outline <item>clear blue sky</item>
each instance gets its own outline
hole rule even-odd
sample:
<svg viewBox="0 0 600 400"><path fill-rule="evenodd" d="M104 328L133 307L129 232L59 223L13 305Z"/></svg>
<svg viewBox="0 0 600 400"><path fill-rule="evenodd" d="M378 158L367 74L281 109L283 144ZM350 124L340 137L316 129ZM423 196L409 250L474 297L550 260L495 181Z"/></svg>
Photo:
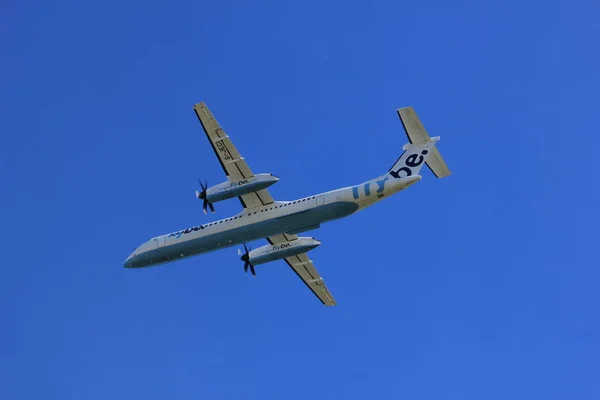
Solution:
<svg viewBox="0 0 600 400"><path fill-rule="evenodd" d="M532 399L600 399L600 353L598 231L599 74L600 6L592 1L434 2L200 1L47 1L3 2L0 13L0 135L2 279L0 285L0 399L304 399L316 396L322 399ZM424 169L424 179L408 190L344 220L332 222L311 233L324 244L310 254L340 305L325 309L282 261L260 266L255 279L244 272L235 247L146 270L125 270L121 263L134 248L148 238L238 212L238 201L217 204L217 215L206 218L194 193L197 177L219 184L225 177L192 110L193 103L204 99L256 172L271 172L282 178L270 191L276 199L286 200L364 181L386 171L398 156L406 140L395 109L412 104L431 134L443 137L439 146L454 174L439 181Z"/></svg>

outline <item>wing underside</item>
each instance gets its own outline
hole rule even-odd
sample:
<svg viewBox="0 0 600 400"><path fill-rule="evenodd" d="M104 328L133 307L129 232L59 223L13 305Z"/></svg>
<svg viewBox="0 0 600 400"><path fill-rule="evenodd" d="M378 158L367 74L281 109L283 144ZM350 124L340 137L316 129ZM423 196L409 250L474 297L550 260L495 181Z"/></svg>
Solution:
<svg viewBox="0 0 600 400"><path fill-rule="evenodd" d="M311 291L312 291L323 304L327 306L333 306L337 304L329 290L325 284L323 279L314 266L313 262L309 258L307 253L302 253L295 256L287 257L284 259L286 262ZM269 237L266 239L272 244L276 244L291 241L297 239L297 235L282 234Z"/></svg>
<svg viewBox="0 0 600 400"><path fill-rule="evenodd" d="M219 124L204 102L194 105L194 110L221 165L227 177L230 181L234 181L251 178L254 174L229 137ZM244 208L249 208L260 207L275 202L266 188L258 191L246 194L239 197L241 203Z"/></svg>

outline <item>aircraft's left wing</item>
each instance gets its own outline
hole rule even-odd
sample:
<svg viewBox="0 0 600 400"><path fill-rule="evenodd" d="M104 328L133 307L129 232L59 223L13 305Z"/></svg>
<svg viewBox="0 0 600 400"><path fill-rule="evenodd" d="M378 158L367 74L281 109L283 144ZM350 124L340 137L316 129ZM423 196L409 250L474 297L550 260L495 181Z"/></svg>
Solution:
<svg viewBox="0 0 600 400"><path fill-rule="evenodd" d="M194 105L194 110L219 161L227 177L231 181L236 181L251 178L254 174L229 137L219 124L203 101ZM270 194L265 188L258 191L246 194L239 197L244 208L253 208L273 203L274 201Z"/></svg>
<svg viewBox="0 0 600 400"><path fill-rule="evenodd" d="M301 253L301 254L285 258L285 261L307 286L319 299L325 306L333 306L337 304L331 293L329 291L322 278L307 255L307 253ZM287 242L295 240L298 238L296 234L281 234L279 235L271 236L266 239L272 244L275 244Z"/></svg>

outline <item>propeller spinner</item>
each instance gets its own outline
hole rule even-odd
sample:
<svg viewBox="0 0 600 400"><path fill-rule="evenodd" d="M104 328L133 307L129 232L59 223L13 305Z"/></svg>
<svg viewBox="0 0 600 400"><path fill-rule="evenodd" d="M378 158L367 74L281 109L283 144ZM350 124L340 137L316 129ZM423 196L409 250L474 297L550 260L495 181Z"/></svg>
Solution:
<svg viewBox="0 0 600 400"><path fill-rule="evenodd" d="M215 211L213 205L207 199L207 190L208 186L206 180L204 184L202 183L200 179L198 179L199 184L202 189L202 191L200 191L196 190L196 197L203 200L203 211L206 215L208 213L206 212L207 206L210 208L212 213L216 212Z"/></svg>
<svg viewBox="0 0 600 400"><path fill-rule="evenodd" d="M256 276L254 265L249 261L249 255L250 249L248 249L248 248L245 243L243 244L245 252L242 256L240 249L238 249L238 255L241 255L241 260L244 261L244 269L247 273L249 267L253 276Z"/></svg>

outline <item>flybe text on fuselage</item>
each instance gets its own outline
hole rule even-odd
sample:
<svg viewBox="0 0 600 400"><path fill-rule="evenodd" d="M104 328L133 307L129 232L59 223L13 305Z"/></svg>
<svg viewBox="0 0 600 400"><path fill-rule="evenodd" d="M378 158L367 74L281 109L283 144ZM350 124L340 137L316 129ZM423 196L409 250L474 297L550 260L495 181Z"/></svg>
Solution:
<svg viewBox="0 0 600 400"><path fill-rule="evenodd" d="M203 229L203 226L201 225L197 226L195 226L191 228L187 228L187 229L172 233L168 235L169 239L171 237L179 238L182 234L186 234Z"/></svg>

